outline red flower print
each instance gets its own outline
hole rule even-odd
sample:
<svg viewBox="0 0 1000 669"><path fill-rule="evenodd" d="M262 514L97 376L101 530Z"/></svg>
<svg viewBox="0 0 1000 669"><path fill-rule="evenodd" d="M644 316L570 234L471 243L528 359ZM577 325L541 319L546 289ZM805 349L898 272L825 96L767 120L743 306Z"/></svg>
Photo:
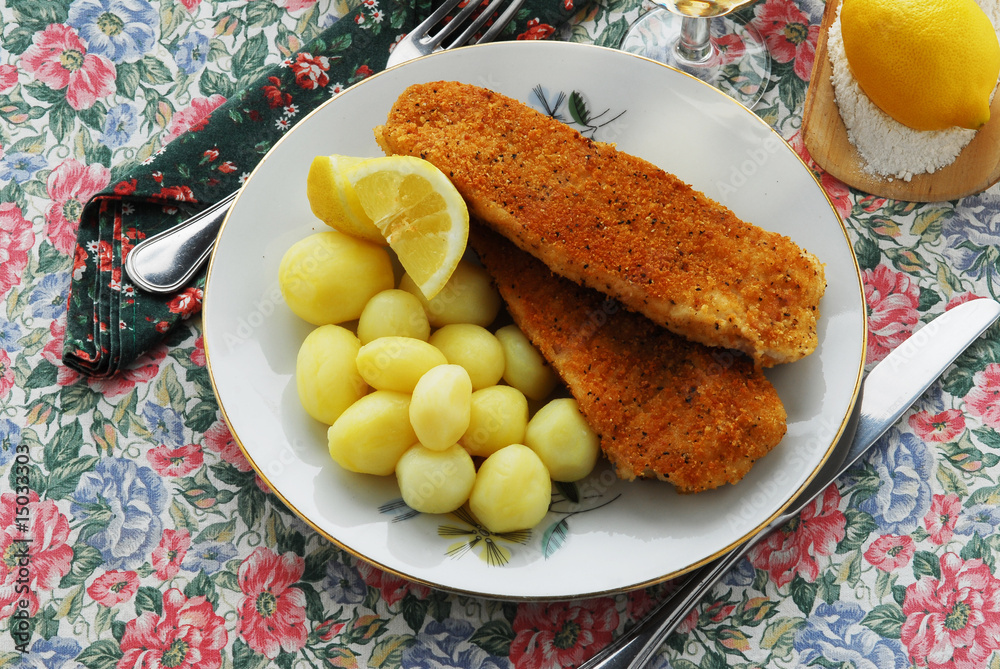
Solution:
<svg viewBox="0 0 1000 669"><path fill-rule="evenodd" d="M815 55L815 49L820 29L820 25L811 25L809 19L796 5L792 0L767 0L755 6L755 17L752 22L764 37L765 42L772 57L779 63L786 63L794 61L793 70L798 77L804 81L809 81Z"/></svg>
<svg viewBox="0 0 1000 669"><path fill-rule="evenodd" d="M139 585L139 579L137 573L133 571L110 570L97 578L86 590L87 594L98 603L109 608L130 600L136 595Z"/></svg>
<svg viewBox="0 0 1000 669"><path fill-rule="evenodd" d="M327 73L329 66L329 59L324 56L314 56L308 53L299 53L291 67L295 75L296 84L303 89L311 90L324 87L330 82Z"/></svg>
<svg viewBox="0 0 1000 669"><path fill-rule="evenodd" d="M162 596L162 616L150 611L145 611L137 618L128 622L120 644L123 655L116 665L117 669L168 667L175 669L217 669L222 664L221 649L229 642L224 619L216 614L207 598L202 595L188 599L179 589L169 589Z"/></svg>
<svg viewBox="0 0 1000 669"><path fill-rule="evenodd" d="M199 288L191 287L184 290L169 301L167 306L172 313L176 313L186 318L197 312L201 309L203 297L203 291Z"/></svg>
<svg viewBox="0 0 1000 669"><path fill-rule="evenodd" d="M8 618L19 608L26 607L20 602L25 601L28 615L33 616L38 610L38 596L41 592L54 589L69 571L73 553L72 547L66 543L70 532L69 521L52 500L39 501L39 496L34 490L27 493L28 503L23 505L20 492L5 492L0 497L0 557L0 619Z"/></svg>
<svg viewBox="0 0 1000 669"><path fill-rule="evenodd" d="M836 486L830 485L821 497L810 503L800 514L798 518L769 534L751 550L749 557L755 567L766 571L779 588L785 585L797 574L809 582L815 581L819 574L819 566L815 558L831 555L846 534L846 516L838 509L841 498Z"/></svg>
<svg viewBox="0 0 1000 669"><path fill-rule="evenodd" d="M42 350L42 357L57 368L57 384L61 386L72 385L81 378L81 374L64 365L62 361L62 353L66 326L65 317L52 320L49 325L50 336Z"/></svg>
<svg viewBox="0 0 1000 669"><path fill-rule="evenodd" d="M17 68L13 65L7 64L5 65L0 65L0 93L5 93L12 89L18 82L18 73Z"/></svg>
<svg viewBox="0 0 1000 669"><path fill-rule="evenodd" d="M991 363L983 370L975 373L973 377L974 385L965 398L966 405L970 414L981 419L986 426L996 429L1000 429L1000 363Z"/></svg>
<svg viewBox="0 0 1000 669"><path fill-rule="evenodd" d="M561 602L546 604L527 604L521 606L513 622L515 636L510 648L510 658L517 669L548 669L554 667L576 667L609 643L620 620L613 599L602 598L579 602Z"/></svg>
<svg viewBox="0 0 1000 669"><path fill-rule="evenodd" d="M285 9L290 12L296 11L313 6L317 0L275 0L276 5Z"/></svg>
<svg viewBox="0 0 1000 669"><path fill-rule="evenodd" d="M880 265L873 270L864 270L865 295L869 317L869 333L867 357L867 363L880 361L892 350L908 338L919 320L917 308L919 304L919 288L915 281L907 274L894 271L884 265Z"/></svg>
<svg viewBox="0 0 1000 669"><path fill-rule="evenodd" d="M238 471L249 472L252 468L230 432L226 424L222 421L217 421L204 433L205 447L219 454L223 460L235 466Z"/></svg>
<svg viewBox="0 0 1000 669"><path fill-rule="evenodd" d="M961 501L958 495L953 492L946 495L937 494L932 497L930 508L924 518L924 525L929 533L929 540L938 545L946 543L952 538L954 529L962 509Z"/></svg>
<svg viewBox="0 0 1000 669"><path fill-rule="evenodd" d="M206 150L203 154L203 158L209 162L216 160L219 156L219 150L216 148Z"/></svg>
<svg viewBox="0 0 1000 669"><path fill-rule="evenodd" d="M391 606L402 600L407 593L411 593L419 599L427 597L431 593L427 588L384 571L366 562L359 562L357 566L360 574L365 583L379 590L382 599Z"/></svg>
<svg viewBox="0 0 1000 669"><path fill-rule="evenodd" d="M165 529L157 547L152 551L151 562L156 571L157 577L162 580L166 580L176 575L191 543L190 533L186 530L180 531Z"/></svg>
<svg viewBox="0 0 1000 669"><path fill-rule="evenodd" d="M90 109L97 100L115 92L116 67L107 57L87 53L86 46L72 27L62 24L51 24L33 37L33 44L20 56L23 69L54 90L66 89L66 100L74 110Z"/></svg>
<svg viewBox="0 0 1000 669"><path fill-rule="evenodd" d="M183 185L162 187L160 191L156 194L160 197L172 200L187 202L198 202L189 186Z"/></svg>
<svg viewBox="0 0 1000 669"><path fill-rule="evenodd" d="M864 553L865 559L871 564L882 571L889 572L895 571L909 564L915 552L915 544L912 538L908 536L884 535L874 541Z"/></svg>
<svg viewBox="0 0 1000 669"><path fill-rule="evenodd" d="M0 257L4 258L0 265L0 294L6 293L12 287L20 284L23 272L27 265L28 259L28 250L33 247L35 238L32 228L31 222L24 217L22 211L17 205L10 203L1 203L0 208Z"/></svg>
<svg viewBox="0 0 1000 669"><path fill-rule="evenodd" d="M199 336L196 340L192 351L190 357L191 362L198 367L205 367L207 364L207 359L204 346L204 340L202 336Z"/></svg>
<svg viewBox="0 0 1000 669"><path fill-rule="evenodd" d="M129 367L108 378L88 378L88 383L91 388L109 398L122 395L130 391L139 383L144 383L155 377L159 370L159 365L166 356L167 346L157 346L141 356Z"/></svg>
<svg viewBox="0 0 1000 669"><path fill-rule="evenodd" d="M839 215L844 218L848 217L852 210L849 188L842 182L821 169L814 161L804 143L801 132L797 132L788 139L789 144L802 160L817 176L822 187Z"/></svg>
<svg viewBox="0 0 1000 669"><path fill-rule="evenodd" d="M355 77L359 79L370 77L375 72L367 65L362 65L357 68L355 73Z"/></svg>
<svg viewBox="0 0 1000 669"><path fill-rule="evenodd" d="M97 245L95 253L97 261L98 270L102 272L109 272L113 270L113 249L111 243L107 241L100 241Z"/></svg>
<svg viewBox="0 0 1000 669"><path fill-rule="evenodd" d="M200 4L202 0L180 0L181 3L189 13L194 13L194 12Z"/></svg>
<svg viewBox="0 0 1000 669"><path fill-rule="evenodd" d="M940 557L940 579L925 575L906 588L903 610L906 619L902 627L901 639L915 665L932 669L981 669L992 652L1000 647L1000 583L980 559L965 560L950 551Z"/></svg>
<svg viewBox="0 0 1000 669"><path fill-rule="evenodd" d="M291 95L281 90L281 81L277 76L272 76L268 78L272 85L266 85L262 87L264 94L270 108L277 108L286 106L291 103L292 99Z"/></svg>
<svg viewBox="0 0 1000 669"><path fill-rule="evenodd" d="M226 161L217 167L219 171L226 174L234 172L238 169L236 165L231 161Z"/></svg>
<svg viewBox="0 0 1000 669"><path fill-rule="evenodd" d="M517 36L517 40L543 40L555 33L555 28L548 24L542 24L538 18L534 18L528 21L525 31Z"/></svg>
<svg viewBox="0 0 1000 669"><path fill-rule="evenodd" d="M971 292L967 292L960 295L956 295L951 298L945 308L945 311L950 310L964 303L983 298Z"/></svg>
<svg viewBox="0 0 1000 669"><path fill-rule="evenodd" d="M301 589L290 587L301 578L304 571L304 559L290 552L280 555L265 547L258 547L240 566L238 572L238 582L244 594L239 611L241 636L252 649L263 654L270 659L276 658L280 651L295 652L305 645L308 631L305 622L305 595Z"/></svg>
<svg viewBox="0 0 1000 669"><path fill-rule="evenodd" d="M15 373L9 356L6 350L0 348L0 398L6 397L15 384Z"/></svg>
<svg viewBox="0 0 1000 669"><path fill-rule="evenodd" d="M203 462L203 454L201 448L198 444L189 444L177 447L161 445L147 452L147 458L154 470L162 476L185 476L200 467Z"/></svg>
<svg viewBox="0 0 1000 669"><path fill-rule="evenodd" d="M926 441L937 442L947 442L953 440L965 430L965 419L961 410L951 409L933 415L926 411L922 411L909 417L908 422L920 438Z"/></svg>
<svg viewBox="0 0 1000 669"><path fill-rule="evenodd" d="M193 99L190 106L172 116L167 127L167 134L164 141L168 142L185 132L189 131L196 132L204 128L210 118L212 112L226 102L226 97L219 94L214 94L207 98L201 97Z"/></svg>
<svg viewBox="0 0 1000 669"><path fill-rule="evenodd" d="M118 195L125 196L133 194L137 188L137 179L130 179L132 180L119 182L114 188L114 192Z"/></svg>
<svg viewBox="0 0 1000 669"><path fill-rule="evenodd" d="M571 11L574 9L574 5L573 0L564 0L563 4L566 11Z"/></svg>
<svg viewBox="0 0 1000 669"><path fill-rule="evenodd" d="M86 165L74 159L70 158L59 164L50 174L47 181L47 191L52 202L46 214L46 233L49 240L57 250L65 254L70 254L74 247L81 213L84 205L91 197L105 188L110 183L110 171L101 164Z"/></svg>

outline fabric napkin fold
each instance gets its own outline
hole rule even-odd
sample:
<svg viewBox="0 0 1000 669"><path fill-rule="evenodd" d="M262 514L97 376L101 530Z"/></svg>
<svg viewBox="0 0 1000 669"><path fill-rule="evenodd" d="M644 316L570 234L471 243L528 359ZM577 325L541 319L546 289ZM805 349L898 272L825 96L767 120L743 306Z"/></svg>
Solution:
<svg viewBox="0 0 1000 669"><path fill-rule="evenodd" d="M82 211L74 256L63 355L65 365L94 377L111 376L160 342L185 319L201 310L205 270L174 295L156 295L132 286L122 266L129 251L139 241L177 224L236 190L275 142L308 112L351 85L385 68L392 46L435 8L422 0L363 0L360 6L229 100L214 94L175 114L175 137L141 165L114 168L108 189L92 197ZM592 0L539 0L528 0L500 39L545 39Z"/></svg>

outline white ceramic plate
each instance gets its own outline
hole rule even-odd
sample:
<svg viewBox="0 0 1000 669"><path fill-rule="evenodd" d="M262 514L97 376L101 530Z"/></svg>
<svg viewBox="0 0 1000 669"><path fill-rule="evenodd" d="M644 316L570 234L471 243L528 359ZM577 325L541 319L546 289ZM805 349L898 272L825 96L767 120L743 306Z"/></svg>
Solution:
<svg viewBox="0 0 1000 669"><path fill-rule="evenodd" d="M865 324L861 279L846 232L820 186L792 150L756 115L697 80L653 62L615 50L556 42L496 43L434 55L381 73L347 90L297 124L253 172L230 213L215 249L205 296L205 341L213 383L230 429L261 476L309 524L347 550L399 575L436 587L494 597L528 599L569 598L607 593L653 584L702 564L738 543L779 513L818 470L842 431L857 394L863 369ZM321 154L380 155L370 128L384 121L391 105L408 84L442 79L483 85L544 110L538 90L552 109L569 122L568 99L574 91L592 115L589 124L573 126L669 170L760 226L786 234L825 262L829 286L822 302L818 350L809 358L768 372L789 412L787 437L737 485L692 496L679 496L668 483L618 481L605 465L567 495L580 494L580 504L558 494L546 519L534 531L511 536L491 536L463 515L408 515L393 502L400 497L394 480L343 472L327 455L325 427L310 419L299 406L293 375L297 348L311 327L297 319L281 301L276 269L285 250L298 239L326 227L311 215L304 188L311 158Z"/></svg>

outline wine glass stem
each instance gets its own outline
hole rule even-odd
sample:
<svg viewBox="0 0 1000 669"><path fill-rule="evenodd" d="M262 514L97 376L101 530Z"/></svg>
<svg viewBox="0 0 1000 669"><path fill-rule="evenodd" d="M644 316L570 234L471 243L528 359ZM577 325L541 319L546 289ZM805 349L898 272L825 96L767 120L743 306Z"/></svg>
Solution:
<svg viewBox="0 0 1000 669"><path fill-rule="evenodd" d="M710 32L711 18L683 17L681 24L681 33L675 48L676 53L679 58L690 63L702 63L708 60L712 53L712 46L710 40Z"/></svg>

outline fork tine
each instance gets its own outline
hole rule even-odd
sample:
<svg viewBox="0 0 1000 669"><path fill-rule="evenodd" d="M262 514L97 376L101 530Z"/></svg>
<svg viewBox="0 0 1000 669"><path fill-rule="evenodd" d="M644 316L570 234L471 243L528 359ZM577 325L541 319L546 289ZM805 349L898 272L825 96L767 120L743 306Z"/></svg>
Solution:
<svg viewBox="0 0 1000 669"><path fill-rule="evenodd" d="M469 43L477 31L478 31L506 0L491 0L489 4L476 17L460 35L453 40L452 46L460 46ZM506 21L501 24L501 28L506 25ZM498 19L503 19L505 15L501 15ZM477 6L482 5L481 1ZM523 0L518 1L523 2Z"/></svg>
<svg viewBox="0 0 1000 669"><path fill-rule="evenodd" d="M468 2L448 23L443 26L439 32L428 40L427 43L431 48L436 48L446 38L459 27L473 14L474 14L481 3L481 0L468 0ZM454 44L456 46L461 44L462 42L456 40Z"/></svg>
<svg viewBox="0 0 1000 669"><path fill-rule="evenodd" d="M486 43L494 40L499 34L514 18L517 12L526 0L513 0L506 10L502 13L484 34L480 38L476 43Z"/></svg>

